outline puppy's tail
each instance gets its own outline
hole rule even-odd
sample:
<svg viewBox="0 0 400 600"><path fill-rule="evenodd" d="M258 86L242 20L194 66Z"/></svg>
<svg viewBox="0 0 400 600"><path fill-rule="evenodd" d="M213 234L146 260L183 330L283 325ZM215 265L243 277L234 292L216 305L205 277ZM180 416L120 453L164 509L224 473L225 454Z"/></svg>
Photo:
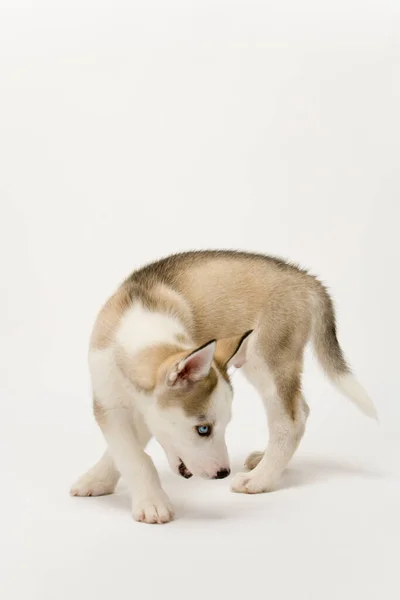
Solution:
<svg viewBox="0 0 400 600"><path fill-rule="evenodd" d="M336 324L335 313L332 301L326 289L321 283L317 281L317 287L313 295L314 301L313 333L312 337L315 350L318 359L323 369L335 386L346 396L366 415L374 419L378 420L377 412L373 403L366 392L353 375L346 361L336 335Z"/></svg>

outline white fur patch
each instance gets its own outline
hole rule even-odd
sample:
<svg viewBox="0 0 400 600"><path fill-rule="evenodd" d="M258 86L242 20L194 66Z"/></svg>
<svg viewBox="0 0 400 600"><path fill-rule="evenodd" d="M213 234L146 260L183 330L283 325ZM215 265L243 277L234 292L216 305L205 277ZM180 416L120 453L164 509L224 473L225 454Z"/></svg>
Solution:
<svg viewBox="0 0 400 600"><path fill-rule="evenodd" d="M332 379L338 389L344 394L366 415L374 419L378 420L376 409L372 401L369 397L364 389L351 373L339 376Z"/></svg>
<svg viewBox="0 0 400 600"><path fill-rule="evenodd" d="M120 378L116 367L114 353L115 351L113 345L108 348L102 349L90 350L88 358L89 362L89 366L94 394L100 398L105 407L110 402L110 406L118 405L119 403L117 398Z"/></svg>
<svg viewBox="0 0 400 600"><path fill-rule="evenodd" d="M130 354L134 354L151 345L163 343L172 343L176 342L176 336L180 334L185 336L186 332L181 323L172 316L146 310L139 302L130 307L122 317L116 335L116 341L120 345Z"/></svg>
<svg viewBox="0 0 400 600"><path fill-rule="evenodd" d="M89 351L89 367L94 395L103 407L107 409L122 406L133 410L137 409L140 411L142 405L148 404L148 399L146 395L138 391L122 374L116 363L115 356L115 348L112 346L106 349ZM141 420L138 414L136 418Z"/></svg>

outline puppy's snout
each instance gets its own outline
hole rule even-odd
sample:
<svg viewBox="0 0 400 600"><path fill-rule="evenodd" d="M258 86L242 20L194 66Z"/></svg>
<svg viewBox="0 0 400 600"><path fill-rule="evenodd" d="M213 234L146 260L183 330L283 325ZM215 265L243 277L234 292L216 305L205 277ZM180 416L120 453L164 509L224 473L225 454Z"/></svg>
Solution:
<svg viewBox="0 0 400 600"><path fill-rule="evenodd" d="M214 479L223 479L229 476L231 471L229 470L231 469L222 469L218 471L214 477Z"/></svg>

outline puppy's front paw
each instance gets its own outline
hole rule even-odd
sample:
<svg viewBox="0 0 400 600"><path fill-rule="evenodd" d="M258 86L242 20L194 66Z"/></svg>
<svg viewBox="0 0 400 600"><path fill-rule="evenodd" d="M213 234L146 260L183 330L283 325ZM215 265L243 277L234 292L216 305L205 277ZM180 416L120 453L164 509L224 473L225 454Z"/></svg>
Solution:
<svg viewBox="0 0 400 600"><path fill-rule="evenodd" d="M174 512L168 496L163 491L140 497L133 501L132 513L135 520L141 522L152 524L160 524L170 522L174 517Z"/></svg>
<svg viewBox="0 0 400 600"><path fill-rule="evenodd" d="M70 490L70 496L98 496L110 494L114 493L115 485L115 481L109 481L101 480L95 477L89 472L78 479L75 483Z"/></svg>
<svg viewBox="0 0 400 600"><path fill-rule="evenodd" d="M232 492L240 493L255 494L273 491L276 483L270 478L264 474L256 474L251 472L249 473L240 473L236 474L232 481L231 488Z"/></svg>

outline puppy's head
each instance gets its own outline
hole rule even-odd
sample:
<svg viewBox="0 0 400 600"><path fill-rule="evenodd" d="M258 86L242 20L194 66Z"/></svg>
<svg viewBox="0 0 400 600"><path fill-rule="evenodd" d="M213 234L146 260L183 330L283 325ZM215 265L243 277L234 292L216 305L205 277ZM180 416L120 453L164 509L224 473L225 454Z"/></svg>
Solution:
<svg viewBox="0 0 400 600"><path fill-rule="evenodd" d="M156 438L163 447L173 470L188 479L192 474L214 479L224 478L230 474L229 460L225 440L225 431L231 417L231 406L233 394L227 370L231 367L240 368L246 361L246 352L250 331L244 335L217 341L213 340L198 348L170 356L159 368L155 390L156 401L148 416L151 429Z"/></svg>

